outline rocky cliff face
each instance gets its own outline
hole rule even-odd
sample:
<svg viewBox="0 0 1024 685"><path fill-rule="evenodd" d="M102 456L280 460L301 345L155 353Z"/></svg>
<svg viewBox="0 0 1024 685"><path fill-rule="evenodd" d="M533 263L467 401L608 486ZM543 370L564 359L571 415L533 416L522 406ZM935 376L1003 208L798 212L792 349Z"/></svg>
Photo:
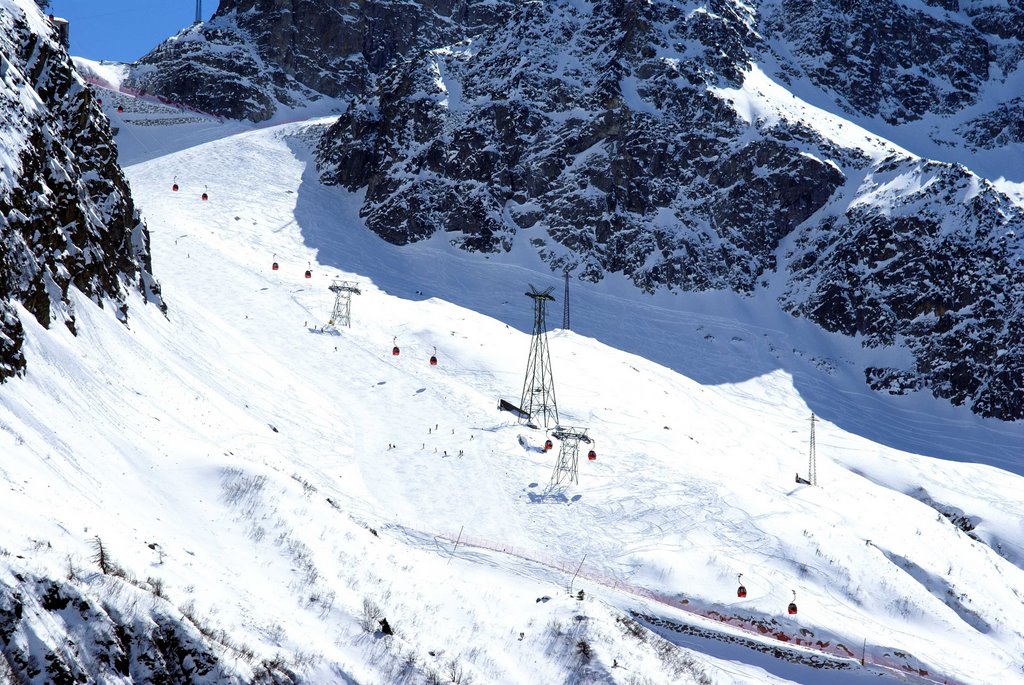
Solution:
<svg viewBox="0 0 1024 685"><path fill-rule="evenodd" d="M1020 207L962 166L981 150L991 159L1020 160L1024 154L1020 84L1024 57L1024 7L990 0L731 0L490 3L464 2L369 3L330 7L312 0L225 0L212 22L187 30L144 58L130 83L210 111L257 120L324 95L351 98L352 104L320 144L318 156L323 181L366 191L362 214L369 228L397 245L445 232L456 249L503 252L524 239L552 266L594 281L621 272L646 292L660 289L753 291L781 279L779 302L786 310L873 345L907 345L915 361L907 368L865 368L866 382L889 393L923 389L992 417L1024 419L1024 390L1018 370L1021 312L1011 304L1020 293ZM884 133L907 148L921 142L950 163L930 163L844 123L828 112Z"/></svg>
<svg viewBox="0 0 1024 685"><path fill-rule="evenodd" d="M73 286L101 306L112 305L121 319L127 319L126 288L139 288L154 305L163 306L158 285L151 275L148 234L135 208L127 184L118 165L108 122L73 67L70 58L33 2L5 0L0 3L0 110L4 123L0 138L0 378L8 377L26 368L22 349L23 331L14 305L22 305L45 327L59 321L75 331L75 314L69 304L68 291Z"/></svg>
<svg viewBox="0 0 1024 685"><path fill-rule="evenodd" d="M821 3L808 0L784 0L764 4L763 26L769 38L778 38L795 58L788 72L808 77L819 89L831 94L843 109L877 116L892 124L918 119L928 113L950 114L973 102L988 79L990 44L985 34L971 23L942 10L941 5L910 4L894 0L827 0Z"/></svg>
<svg viewBox="0 0 1024 685"><path fill-rule="evenodd" d="M608 271L627 273L640 288L751 289L760 273L774 266L773 252L780 238L822 206L842 178L833 166L797 152L808 133L795 127L776 129L754 141L730 104L712 92L719 86L739 86L744 76L738 62L723 62L716 43L743 57L756 39L749 26L752 17L733 12L728 20L674 6L615 1L594 6L593 13L557 4L526 4L505 27L483 39L433 51L412 65L401 64L380 81L378 96L351 107L325 137L319 153L325 181L368 190L363 214L370 229L399 245L446 229L457 246L483 251L508 250L518 231L530 229L527 238L559 268L581 269L585 278L599 279Z"/></svg>
<svg viewBox="0 0 1024 685"><path fill-rule="evenodd" d="M959 165L925 162L880 141L859 143L826 113L795 103L753 64L782 63L780 41L791 47L787 73L835 94L843 104L895 122L961 109L978 99L991 58L982 32L921 6L838 2L828 22L814 12L819 3L767 3L758 11L731 0L679 3L612 0L587 5L564 2L528 3L492 32L391 66L368 95L356 101L325 136L318 152L323 181L366 191L362 214L369 228L397 245L445 231L454 247L483 251L509 250L515 240L528 240L553 269L569 268L592 281L612 272L624 273L640 288L755 290L767 276L782 275L782 306L833 331L862 336L866 345L906 344L915 355L912 369L865 369L869 384L894 393L923 388L989 416L1024 418L1019 299L1024 287L1019 236L1024 215L1009 199ZM1012 114L988 125L1015 136ZM919 64L923 81L905 78L907 59ZM841 34L854 43L843 52L835 42ZM780 21L785 12L795 17L792 26Z"/></svg>
<svg viewBox="0 0 1024 685"><path fill-rule="evenodd" d="M426 48L451 43L496 23L506 12L504 3L479 0L427 0L399 3L380 0L362 3L326 3L321 0L222 0L214 17L209 22L191 27L157 47L137 64L125 84L215 114L256 121L268 120L279 107L296 107L325 96L346 97L364 92L371 77L396 59Z"/></svg>
<svg viewBox="0 0 1024 685"><path fill-rule="evenodd" d="M865 346L904 344L913 352L913 368L865 368L866 381L875 389L900 394L925 387L935 394L983 415L1009 419L1024 418L1024 310L1019 306L1024 293L1024 213L991 186L962 167L893 156L873 166L862 180L855 201L841 200L818 221L806 222L796 233L795 248L787 254L789 287L781 302L793 313L809 317L829 330L860 336Z"/></svg>
<svg viewBox="0 0 1024 685"><path fill-rule="evenodd" d="M886 124L889 134L907 140L930 139L941 148L1004 149L1021 158L1022 109L1018 71L1024 54L1024 4L978 0L762 0L759 27L768 49L761 55L777 78L794 90L862 122Z"/></svg>
<svg viewBox="0 0 1024 685"><path fill-rule="evenodd" d="M186 685L200 682L215 685L254 683L290 685L299 679L283 662L256 662L251 651L233 642L228 635L209 630L197 617L190 618L159 594L159 587L126 579L126 575L104 575L77 571L69 566L70 579L53 580L22 569L3 569L0 587L0 681L7 683L124 683Z"/></svg>

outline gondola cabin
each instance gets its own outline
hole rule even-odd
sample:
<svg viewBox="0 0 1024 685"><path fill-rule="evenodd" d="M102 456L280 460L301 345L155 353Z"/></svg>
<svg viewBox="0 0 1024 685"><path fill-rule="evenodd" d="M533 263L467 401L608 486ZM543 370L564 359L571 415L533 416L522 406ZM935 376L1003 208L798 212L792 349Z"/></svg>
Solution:
<svg viewBox="0 0 1024 685"><path fill-rule="evenodd" d="M204 201L208 201L208 194L207 192L203 192L201 196L201 200Z"/></svg>
<svg viewBox="0 0 1024 685"><path fill-rule="evenodd" d="M436 355L432 355L429 360L430 365L432 366L436 366L437 364L437 359Z"/></svg>
<svg viewBox="0 0 1024 685"><path fill-rule="evenodd" d="M119 105L117 108L117 111L119 114L124 112L124 107Z"/></svg>
<svg viewBox="0 0 1024 685"><path fill-rule="evenodd" d="M173 192L177 192L179 189L179 187L177 183L176 182L172 184L172 190Z"/></svg>
<svg viewBox="0 0 1024 685"><path fill-rule="evenodd" d="M278 262L274 261L272 264L272 270L275 271L279 270L279 266Z"/></svg>
<svg viewBox="0 0 1024 685"><path fill-rule="evenodd" d="M791 602L788 606L788 614L791 615L796 615L798 612L797 606L795 602Z"/></svg>
<svg viewBox="0 0 1024 685"><path fill-rule="evenodd" d="M399 346L395 345L392 350L392 355L394 356L398 356L400 355L400 351Z"/></svg>
<svg viewBox="0 0 1024 685"><path fill-rule="evenodd" d="M312 274L311 271L312 270L307 269L305 272L305 277L306 279L310 279Z"/></svg>
<svg viewBox="0 0 1024 685"><path fill-rule="evenodd" d="M546 452L552 449L553 445L552 441L549 439L545 441L544 446L544 451Z"/></svg>
<svg viewBox="0 0 1024 685"><path fill-rule="evenodd" d="M747 595L747 591L745 587L746 586L740 585L737 590L737 597L740 598L745 598Z"/></svg>
<svg viewBox="0 0 1024 685"><path fill-rule="evenodd" d="M588 460L593 461L597 459L596 451L592 449L588 453Z"/></svg>

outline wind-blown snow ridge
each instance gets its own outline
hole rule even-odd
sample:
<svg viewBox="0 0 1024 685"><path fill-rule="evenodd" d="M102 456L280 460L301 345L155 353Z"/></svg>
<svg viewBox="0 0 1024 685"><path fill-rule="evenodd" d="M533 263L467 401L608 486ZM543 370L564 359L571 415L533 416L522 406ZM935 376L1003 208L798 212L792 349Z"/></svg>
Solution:
<svg viewBox="0 0 1024 685"><path fill-rule="evenodd" d="M742 86L738 88L709 88L709 91L731 102L737 113L748 125L770 128L782 121L791 124L808 126L824 139L846 149L859 150L875 164L892 155L915 157L912 153L848 120L804 102L769 77L757 63L750 63L745 73Z"/></svg>

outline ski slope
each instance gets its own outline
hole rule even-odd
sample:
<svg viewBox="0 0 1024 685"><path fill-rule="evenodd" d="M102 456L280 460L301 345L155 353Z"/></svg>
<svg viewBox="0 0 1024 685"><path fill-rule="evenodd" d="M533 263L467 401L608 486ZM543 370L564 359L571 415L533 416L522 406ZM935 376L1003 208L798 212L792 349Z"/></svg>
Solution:
<svg viewBox="0 0 1024 685"><path fill-rule="evenodd" d="M119 137L133 155L127 174L152 236L153 267L169 307L166 315L135 298L127 328L83 297L75 302L79 336L58 325L44 331L24 312L29 371L0 388L0 578L11 585L22 570L64 577L70 565L92 593L110 591L90 560L96 535L137 578L159 578L165 603L220 629L264 659L281 656L309 683L420 683L435 675L468 683L697 683L1024 682L1024 486L1020 474L1021 426L988 421L926 397L883 398L869 393L848 359L862 353L853 342L815 330L776 311L770 291L750 298L722 294L642 296L620 282L570 286L572 330L552 329L549 339L561 424L587 430L599 457L579 462L579 484L550 487L555 452L543 453L544 434L495 409L500 397L518 404L533 320L527 287L556 287L548 322L561 323L562 281L542 268L523 239L510 255L483 257L449 251L443 237L397 249L364 230L358 219L359 196L318 184L309 149L324 120L247 130L213 122L144 126L123 120ZM357 281L350 329L329 327L333 279ZM793 472L806 475L811 411L816 414L818 487L797 485ZM396 635L366 630L367 602L379 606ZM229 667L240 682L253 679L255 665L238 658ZM937 508L969 518L971 536L955 526ZM785 661L748 645L752 642L799 658ZM55 640L60 628L48 624L36 639ZM817 658L842 669L802 665ZM749 595L736 598L738 573ZM795 594L799 614L785 613Z"/></svg>

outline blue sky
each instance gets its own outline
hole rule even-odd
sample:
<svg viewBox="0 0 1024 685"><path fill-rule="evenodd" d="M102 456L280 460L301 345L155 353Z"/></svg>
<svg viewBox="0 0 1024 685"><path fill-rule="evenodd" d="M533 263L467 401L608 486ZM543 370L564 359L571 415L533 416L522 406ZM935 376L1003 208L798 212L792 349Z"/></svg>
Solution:
<svg viewBox="0 0 1024 685"><path fill-rule="evenodd" d="M50 13L68 19L70 23L70 54L96 60L133 61L144 55L164 39L192 23L195 17L196 0L51 0ZM203 19L208 19L217 8L218 0L202 0Z"/></svg>

